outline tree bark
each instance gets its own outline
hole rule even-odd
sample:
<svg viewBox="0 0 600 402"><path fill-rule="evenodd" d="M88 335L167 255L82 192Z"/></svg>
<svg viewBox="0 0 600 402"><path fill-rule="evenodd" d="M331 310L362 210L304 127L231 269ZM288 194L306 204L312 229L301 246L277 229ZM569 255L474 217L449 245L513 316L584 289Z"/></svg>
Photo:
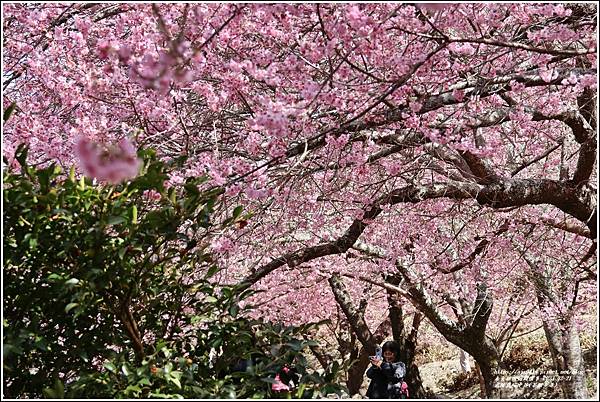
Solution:
<svg viewBox="0 0 600 402"><path fill-rule="evenodd" d="M407 371L405 380L409 388L409 395L413 398L424 398L426 394L423 386L418 367L414 362L417 340L418 329L423 315L416 311L409 334L404 325L404 317L400 295L387 288L387 297L389 309L389 315L392 328L393 339L400 345L400 360L406 364ZM386 280L394 285L398 285L400 281L398 277L390 277Z"/></svg>
<svg viewBox="0 0 600 402"><path fill-rule="evenodd" d="M466 374L467 373L471 372L471 367L469 359L469 355L463 350L459 348L459 363L462 373Z"/></svg>
<svg viewBox="0 0 600 402"><path fill-rule="evenodd" d="M473 356L477 363L481 374L482 375L485 389L485 398L496 398L500 397L499 390L496 386L496 380L498 376L499 370L502 366L496 350L492 345L483 345L482 347L472 348L472 350L476 350L477 354Z"/></svg>
<svg viewBox="0 0 600 402"><path fill-rule="evenodd" d="M571 399L588 399L588 394L586 384L586 379L585 370L580 341L579 332L573 319L570 316L564 324L566 328L563 329L563 351L566 368L568 372L564 377L563 391L565 390L565 397Z"/></svg>
<svg viewBox="0 0 600 402"><path fill-rule="evenodd" d="M479 383L480 393L480 397L485 399L486 393L485 381L478 363L477 364L477 360L475 363L475 368L477 372Z"/></svg>
<svg viewBox="0 0 600 402"><path fill-rule="evenodd" d="M120 319L125 328L126 332L132 343L133 348L135 352L136 358L140 363L144 359L145 355L144 347L139 329L136 321L132 314L128 304L123 301L117 312Z"/></svg>
<svg viewBox="0 0 600 402"><path fill-rule="evenodd" d="M557 322L544 321L543 326L555 369L559 375L560 386L565 398L574 399L588 399L584 362L582 354L579 333L575 323L575 315L572 304ZM523 257L531 269L528 275L535 288L537 300L540 310L560 302L549 276L541 274L536 261L524 252Z"/></svg>
<svg viewBox="0 0 600 402"><path fill-rule="evenodd" d="M486 338L485 334L488 320L492 310L493 304L492 296L484 283L478 283L477 288L477 296L470 311L474 312L472 321L466 325L454 322L445 316L432 301L423 287L413 284L410 279L410 273L401 263L397 262L397 266L408 284L412 302L430 321L447 340L467 352L475 359L479 366L484 380L486 397L491 398L498 396L495 384L499 369L501 365L498 351L491 341Z"/></svg>
<svg viewBox="0 0 600 402"><path fill-rule="evenodd" d="M397 258L395 265L402 277L403 283L403 288L386 282L379 285L387 289L394 291L408 299L418 311L424 315L448 341L469 353L481 367L481 372L485 379L486 397L495 397L497 393L495 382L498 375L498 370L501 366L499 353L495 345L486 336L487 324L492 311L493 303L492 295L484 282L478 282L477 287L477 296L471 306L467 306L467 310L472 313L470 322L457 322L450 319L438 308L422 284L412 280L414 274L409 266L403 264L401 260ZM353 248L368 255L385 258L385 252L378 248L358 241ZM370 281L367 277L365 281Z"/></svg>
<svg viewBox="0 0 600 402"><path fill-rule="evenodd" d="M346 384L350 396L359 393L361 387L364 380L364 374L369 365L369 354L366 348L358 346L360 349L358 357L358 361L349 368L348 373Z"/></svg>

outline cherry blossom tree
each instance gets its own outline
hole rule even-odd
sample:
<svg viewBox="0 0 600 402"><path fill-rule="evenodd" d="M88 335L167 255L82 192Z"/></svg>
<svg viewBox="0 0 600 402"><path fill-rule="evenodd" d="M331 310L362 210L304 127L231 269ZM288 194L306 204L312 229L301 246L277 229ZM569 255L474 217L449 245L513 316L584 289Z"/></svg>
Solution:
<svg viewBox="0 0 600 402"><path fill-rule="evenodd" d="M585 305L595 299L596 295L585 283L595 279L586 265L591 257L590 249L582 258L571 258L573 249L569 243L576 244L578 240L568 237L562 239L553 235L550 230L538 230L532 225L527 231L529 239L514 246L529 266L527 274L534 287L538 306L538 312L542 319L543 327L556 371L570 374L559 377L563 394L571 398L588 398L588 393L585 383L585 371L580 341L581 316L580 311ZM541 255L535 255L528 250L532 242L544 242L550 251Z"/></svg>
<svg viewBox="0 0 600 402"><path fill-rule="evenodd" d="M365 292L365 282L399 295L427 318L449 340L474 356L485 378L486 394L495 395L495 369L501 366L502 349L527 311L523 307L540 298L540 289L556 289L576 278L573 315L585 307L584 295L595 294L597 223L597 10L595 4L204 4L3 4L3 108L15 103L16 110L4 129L4 152L9 161L18 143L27 143L39 163L74 161L79 138L111 145L127 137L140 146L156 146L165 160L187 155L187 164L169 180L177 184L189 176L210 175L207 185L225 185L224 215L240 204L251 213L243 223L223 230L212 245L222 269L216 278L224 283L242 283L258 291L256 314L289 322L313 322L342 310L366 354L373 345L373 335L395 303ZM547 268L551 260L572 268L568 276L562 268L543 286L531 279L532 266ZM548 241L529 241L523 235L531 225L548 230ZM409 348L410 331L399 331L391 315L393 335ZM362 297L368 302L358 316L350 312ZM341 297L344 283L350 297ZM363 315L360 326L352 318Z"/></svg>

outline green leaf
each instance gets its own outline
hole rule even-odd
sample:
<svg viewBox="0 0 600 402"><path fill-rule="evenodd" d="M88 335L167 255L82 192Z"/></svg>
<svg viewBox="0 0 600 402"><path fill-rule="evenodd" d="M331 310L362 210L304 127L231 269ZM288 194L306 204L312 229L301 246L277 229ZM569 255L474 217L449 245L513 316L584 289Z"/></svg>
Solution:
<svg viewBox="0 0 600 402"><path fill-rule="evenodd" d="M297 340L293 340L287 343L287 345L295 351L301 351L304 347L303 343L301 341Z"/></svg>
<svg viewBox="0 0 600 402"><path fill-rule="evenodd" d="M230 315L234 318L236 317L239 311L239 306L237 304L233 304L229 309L229 311Z"/></svg>
<svg viewBox="0 0 600 402"><path fill-rule="evenodd" d="M219 267L217 265L213 265L211 266L210 266L205 276L205 279L211 278L213 275L219 271Z"/></svg>
<svg viewBox="0 0 600 402"><path fill-rule="evenodd" d="M103 365L105 368L111 372L116 373L117 370L115 365L111 362L105 362Z"/></svg>
<svg viewBox="0 0 600 402"><path fill-rule="evenodd" d="M165 358L169 358L172 354L172 353L167 347L163 347L161 350ZM166 373L170 372L173 366L171 362L167 363L165 367L165 371Z"/></svg>
<svg viewBox="0 0 600 402"><path fill-rule="evenodd" d="M232 217L233 217L233 220L235 220L240 216L243 211L244 207L240 205L241 206L238 206L234 209Z"/></svg>
<svg viewBox="0 0 600 402"><path fill-rule="evenodd" d="M222 187L216 187L207 191L203 194L205 198L209 199L209 201L213 201L213 203L215 198L216 198L225 192L224 188Z"/></svg>
<svg viewBox="0 0 600 402"><path fill-rule="evenodd" d="M169 381L174 383L179 389L181 389L181 385L180 378L182 373L178 371L172 371L168 377L168 379Z"/></svg>
<svg viewBox="0 0 600 402"><path fill-rule="evenodd" d="M6 122L11 116L15 110L16 108L16 102L12 102L5 110L3 114L3 121Z"/></svg>
<svg viewBox="0 0 600 402"><path fill-rule="evenodd" d="M225 299L229 299L233 296L233 292L231 288L227 287L223 287L222 290L222 295Z"/></svg>
<svg viewBox="0 0 600 402"><path fill-rule="evenodd" d="M17 148L15 152L15 158L20 164L22 168L25 168L27 165L26 161L28 152L28 148L26 144L22 143Z"/></svg>
<svg viewBox="0 0 600 402"><path fill-rule="evenodd" d="M196 196L200 194L200 192L196 184L188 183L184 185L184 188L189 195Z"/></svg>
<svg viewBox="0 0 600 402"><path fill-rule="evenodd" d="M38 242L39 241L35 238L31 237L27 240L29 240L29 246L32 250L33 249L37 248Z"/></svg>
<svg viewBox="0 0 600 402"><path fill-rule="evenodd" d="M121 224L127 221L126 220L124 217L120 216L110 216L107 221L107 225L112 225Z"/></svg>
<svg viewBox="0 0 600 402"><path fill-rule="evenodd" d="M147 378L143 378L137 382L139 383L137 384L144 385L150 385L151 383L149 379Z"/></svg>
<svg viewBox="0 0 600 402"><path fill-rule="evenodd" d="M53 392L55 400L56 399L63 399L64 397L64 386L60 379L56 379L54 385Z"/></svg>
<svg viewBox="0 0 600 402"><path fill-rule="evenodd" d="M137 207L138 206L134 205L132 207L132 224L134 224L134 225L138 223L138 212Z"/></svg>
<svg viewBox="0 0 600 402"><path fill-rule="evenodd" d="M47 168L38 171L37 175L39 179L40 187L42 192L45 193L49 190L49 186L51 177L55 167L54 163Z"/></svg>
<svg viewBox="0 0 600 402"><path fill-rule="evenodd" d="M80 358L85 362L89 362L89 356L87 352L85 351L80 351L79 354Z"/></svg>
<svg viewBox="0 0 600 402"><path fill-rule="evenodd" d="M71 310L79 305L79 303L69 303L65 308L65 313L67 313Z"/></svg>
<svg viewBox="0 0 600 402"><path fill-rule="evenodd" d="M3 358L5 359L11 355L12 354L22 354L24 350L20 347L13 345L5 343L3 343L2 350Z"/></svg>
<svg viewBox="0 0 600 402"><path fill-rule="evenodd" d="M129 385L125 390L124 392L127 394L131 393L135 395L137 395L141 390L142 389L138 386L140 385Z"/></svg>
<svg viewBox="0 0 600 402"><path fill-rule="evenodd" d="M48 399L60 399L54 390L54 389L47 387L48 388L44 388L42 392L43 392L44 397Z"/></svg>
<svg viewBox="0 0 600 402"><path fill-rule="evenodd" d="M40 336L36 336L35 338L34 347L41 351L50 351L51 349L46 340L44 337Z"/></svg>
<svg viewBox="0 0 600 402"><path fill-rule="evenodd" d="M210 227L211 225L210 219L210 215L203 210L198 216L198 221L197 221L199 226L206 229Z"/></svg>
<svg viewBox="0 0 600 402"><path fill-rule="evenodd" d="M50 281L58 281L63 279L64 278L60 275L55 273L52 273L46 278Z"/></svg>
<svg viewBox="0 0 600 402"><path fill-rule="evenodd" d="M170 381L174 383L180 390L181 388L181 383L179 379L175 378L171 378Z"/></svg>
<svg viewBox="0 0 600 402"><path fill-rule="evenodd" d="M79 279L75 278L71 278L65 282L65 285L68 287L72 287L79 283Z"/></svg>
<svg viewBox="0 0 600 402"><path fill-rule="evenodd" d="M297 391L296 398L301 399L303 395L304 391L306 387L306 385L305 383L301 383Z"/></svg>

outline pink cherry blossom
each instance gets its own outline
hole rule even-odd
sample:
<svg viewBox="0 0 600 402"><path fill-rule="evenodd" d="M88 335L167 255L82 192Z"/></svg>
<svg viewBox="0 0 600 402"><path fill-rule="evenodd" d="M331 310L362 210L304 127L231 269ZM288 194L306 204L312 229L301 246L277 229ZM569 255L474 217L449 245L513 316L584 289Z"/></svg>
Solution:
<svg viewBox="0 0 600 402"><path fill-rule="evenodd" d="M110 154L136 156L129 147L93 145L114 144L127 134L140 146L155 148L162 159L187 158L182 168L170 174L166 187L183 183L189 177L210 175L202 190L216 184L224 185L223 208L215 210L215 221L229 218L228 212L240 204L251 216L246 224L207 236L224 274L217 280L229 283L252 277L258 306L252 315L293 324L329 319L348 327L327 279L336 272L344 276L352 301L368 300L364 318L373 332L387 315L385 291L357 277L382 278L384 273L397 273L396 259L411 267L415 285L427 290L434 306L453 320L443 293L475 301L477 283L485 280L495 300L485 336L499 334L521 308L535 306L537 310L522 320L516 333L593 308L598 293L584 268L594 271L596 255L580 263L594 243L597 172L593 107L597 92L597 30L595 9L587 4L473 3L421 3L414 5L396 3L316 4L207 3L155 5L169 32L162 29L151 4L137 3L116 5L3 4L4 30L3 58L6 87L2 96L5 109L14 101L19 108L3 126L4 154L12 165L14 151L20 143L28 144L33 162L73 164L75 148L83 172L111 182L134 176L133 161ZM558 302L539 305L528 275L549 273ZM382 249L384 258L363 255L345 242L359 228L359 241ZM515 247L521 245L541 262L534 270ZM403 307L413 313L424 308L405 299ZM443 335L430 326L425 332L444 343ZM474 253L481 238L488 242L481 253ZM60 15L77 12L61 24ZM578 283L576 306L570 305ZM72 146L78 136L87 139ZM494 234L506 223L507 231ZM459 271L448 272L466 261Z"/></svg>
<svg viewBox="0 0 600 402"><path fill-rule="evenodd" d="M275 377L275 382L272 384L271 389L275 392L289 391L290 388L282 382L281 382L279 374L278 373Z"/></svg>
<svg viewBox="0 0 600 402"><path fill-rule="evenodd" d="M541 78L546 82L550 82L554 79L558 77L558 73L552 69L541 69L539 73Z"/></svg>
<svg viewBox="0 0 600 402"><path fill-rule="evenodd" d="M215 239L211 242L211 247L214 252L219 254L227 252L232 250L234 246L234 244L230 238L226 236L222 236Z"/></svg>
<svg viewBox="0 0 600 402"><path fill-rule="evenodd" d="M117 184L123 181L131 179L137 176L141 162L136 155L135 149L129 140L125 138L121 139L116 146L103 147L98 144L91 142L86 138L82 137L77 140L74 150L75 154L79 160L81 168L85 175L96 179L101 182L106 182L112 184Z"/></svg>

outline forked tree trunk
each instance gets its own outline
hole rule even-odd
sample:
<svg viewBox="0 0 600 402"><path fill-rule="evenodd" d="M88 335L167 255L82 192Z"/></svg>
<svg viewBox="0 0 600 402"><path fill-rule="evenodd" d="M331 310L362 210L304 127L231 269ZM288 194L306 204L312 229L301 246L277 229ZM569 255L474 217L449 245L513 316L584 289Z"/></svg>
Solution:
<svg viewBox="0 0 600 402"><path fill-rule="evenodd" d="M362 346L358 362L353 365L349 371L347 384L351 395L357 393L364 379L364 374L369 364L369 356L374 354L375 346L381 342L387 336L385 322L378 328L375 334L371 333L358 310L354 305L346 289L342 280L339 276L332 276L329 281L336 300L340 306ZM414 362L417 330L422 316L418 312L413 321L413 328L409 334L404 330L402 311L397 295L388 293L389 315L393 338L400 344L400 359L407 365L407 375L405 379L408 385L411 398L421 398L425 395L418 369Z"/></svg>
<svg viewBox="0 0 600 402"><path fill-rule="evenodd" d="M477 285L477 296L471 309L473 317L465 328L450 320L439 311L423 288L414 285L409 282L410 278L404 267L400 266L400 270L404 269L404 277L409 283L409 293L412 303L419 308L442 335L445 339L472 355L479 366L481 374L484 378L485 392L487 398L494 398L498 396L498 390L496 386L496 381L501 364L498 351L491 341L487 339L485 335L488 321L493 307L492 293L488 291L486 284L482 282Z"/></svg>
<svg viewBox="0 0 600 402"><path fill-rule="evenodd" d="M497 396L496 381L501 365L499 352L492 342L486 338L486 332L487 324L493 308L493 298L484 281L477 283L477 295L473 304L469 308L470 322L459 323L449 319L438 307L421 284L413 282L412 278L415 277L409 266L403 264L399 259L395 264L402 276L402 287L398 286L401 281L398 277L394 284L388 277L383 287L408 299L418 311L428 318L434 327L443 335L445 339L469 353L479 365L483 376L486 390L486 397L491 398ZM352 247L367 254L377 256L386 256L383 252L376 247L358 242Z"/></svg>
<svg viewBox="0 0 600 402"><path fill-rule="evenodd" d="M468 352L474 359L480 374L480 386L483 385L482 393L485 394L481 397L492 398L496 398L500 397L499 390L496 385L496 381L499 373L502 366L497 349L491 341L481 337L481 334L468 328L459 338L454 338L452 335L446 339Z"/></svg>

